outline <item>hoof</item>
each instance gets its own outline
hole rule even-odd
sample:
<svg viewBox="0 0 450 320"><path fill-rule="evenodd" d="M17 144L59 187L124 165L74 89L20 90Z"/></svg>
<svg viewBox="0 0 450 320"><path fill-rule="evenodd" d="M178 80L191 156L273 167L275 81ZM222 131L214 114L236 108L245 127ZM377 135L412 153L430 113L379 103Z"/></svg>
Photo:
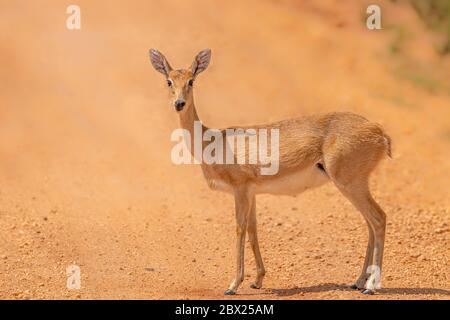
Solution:
<svg viewBox="0 0 450 320"><path fill-rule="evenodd" d="M224 294L225 295L234 295L237 293L234 291L229 289L225 291Z"/></svg>
<svg viewBox="0 0 450 320"><path fill-rule="evenodd" d="M355 284L351 285L350 288L354 290L358 290L359 289L357 285Z"/></svg>
<svg viewBox="0 0 450 320"><path fill-rule="evenodd" d="M255 289L259 289L262 287L256 284L257 283L252 283L250 286L250 288Z"/></svg>
<svg viewBox="0 0 450 320"><path fill-rule="evenodd" d="M369 289L365 289L361 291L363 294L370 295L374 295L374 291Z"/></svg>

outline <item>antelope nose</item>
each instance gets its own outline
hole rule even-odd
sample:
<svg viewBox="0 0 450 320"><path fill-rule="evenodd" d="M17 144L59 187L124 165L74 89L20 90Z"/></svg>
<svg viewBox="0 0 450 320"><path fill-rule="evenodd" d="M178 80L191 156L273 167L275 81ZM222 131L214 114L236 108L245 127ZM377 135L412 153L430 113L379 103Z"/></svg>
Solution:
<svg viewBox="0 0 450 320"><path fill-rule="evenodd" d="M175 107L177 111L181 111L185 105L185 101L183 100L177 100L175 103Z"/></svg>

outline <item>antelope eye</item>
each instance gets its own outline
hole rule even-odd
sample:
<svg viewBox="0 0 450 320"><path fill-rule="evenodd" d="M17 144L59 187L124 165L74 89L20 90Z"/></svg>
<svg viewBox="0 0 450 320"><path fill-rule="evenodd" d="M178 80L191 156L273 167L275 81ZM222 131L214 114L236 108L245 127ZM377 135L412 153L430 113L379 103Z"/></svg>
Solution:
<svg viewBox="0 0 450 320"><path fill-rule="evenodd" d="M171 80L167 80L167 85L170 87L172 87L173 84Z"/></svg>
<svg viewBox="0 0 450 320"><path fill-rule="evenodd" d="M191 87L192 87L194 82L193 79L191 79L188 81L188 85Z"/></svg>

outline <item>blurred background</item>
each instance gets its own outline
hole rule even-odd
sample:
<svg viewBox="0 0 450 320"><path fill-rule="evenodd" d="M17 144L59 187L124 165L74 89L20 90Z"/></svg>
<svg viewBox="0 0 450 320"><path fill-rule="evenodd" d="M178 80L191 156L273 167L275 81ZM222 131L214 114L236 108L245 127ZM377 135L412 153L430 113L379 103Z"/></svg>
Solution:
<svg viewBox="0 0 450 320"><path fill-rule="evenodd" d="M178 117L169 105L165 80L149 65L148 48L158 48L175 68L188 67L197 52L208 47L213 51L211 67L198 78L195 89L196 107L203 122L211 127L248 125L322 112L353 111L383 125L393 139L393 159L384 161L372 177L372 191L388 215L388 224L382 294L370 298L449 299L450 151L450 0L406 0L388 1L342 0L148 1L88 0L64 1L0 0L0 298L32 299L39 298L157 298L219 298L234 274L234 202L228 195L209 191L197 166L174 166L170 159L170 134L178 125ZM268 271L263 291L248 290L249 277L255 274L251 251L247 249L245 281L240 298L345 299L369 298L347 288L358 277L365 253L367 230L361 215L330 185L295 198L264 196L258 197L257 205L262 253ZM381 6L382 31L366 29L367 8L371 3ZM66 267L72 264L81 266L82 290L66 289ZM81 30L66 29L67 9L72 3L81 7Z"/></svg>

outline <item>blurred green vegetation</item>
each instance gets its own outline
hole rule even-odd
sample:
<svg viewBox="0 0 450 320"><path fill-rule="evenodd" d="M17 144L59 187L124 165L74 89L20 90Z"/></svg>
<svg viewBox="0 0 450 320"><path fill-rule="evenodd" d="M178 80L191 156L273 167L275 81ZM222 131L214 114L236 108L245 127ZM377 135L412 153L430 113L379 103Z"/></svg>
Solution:
<svg viewBox="0 0 450 320"><path fill-rule="evenodd" d="M417 105L414 103L405 99L405 97L397 95L388 95L380 93L377 93L373 95L373 96L379 99L385 100L393 106L402 108L411 109L416 109Z"/></svg>
<svg viewBox="0 0 450 320"><path fill-rule="evenodd" d="M392 30L394 34L394 37L392 41L389 46L389 49L392 54L396 54L400 52L401 52L403 44L405 42L409 35L407 31L403 26L397 25L390 25L386 28Z"/></svg>
<svg viewBox="0 0 450 320"><path fill-rule="evenodd" d="M416 11L422 20L432 29L441 32L445 35L445 40L438 48L439 53L444 55L450 53L450 0L409 0L409 1Z"/></svg>
<svg viewBox="0 0 450 320"><path fill-rule="evenodd" d="M405 75L409 80L417 85L424 87L424 88L433 93L435 93L441 86L439 82L431 77L424 74L414 73L413 74L409 74Z"/></svg>
<svg viewBox="0 0 450 320"><path fill-rule="evenodd" d="M404 79L431 93L437 93L444 92L450 95L450 85L447 72L437 72L436 67L426 61L419 61L408 55L404 48L406 44L413 36L405 25L394 23L385 25L385 29L390 30L392 34L392 38L388 48L390 53L398 56L402 58L402 62L393 69L394 72L399 78ZM418 16L430 30L443 36L441 42L435 46L437 51L442 56L450 54L450 0L389 0L392 2L402 3L404 5L410 5L416 12ZM410 107L410 105L393 96L388 98L399 106Z"/></svg>

